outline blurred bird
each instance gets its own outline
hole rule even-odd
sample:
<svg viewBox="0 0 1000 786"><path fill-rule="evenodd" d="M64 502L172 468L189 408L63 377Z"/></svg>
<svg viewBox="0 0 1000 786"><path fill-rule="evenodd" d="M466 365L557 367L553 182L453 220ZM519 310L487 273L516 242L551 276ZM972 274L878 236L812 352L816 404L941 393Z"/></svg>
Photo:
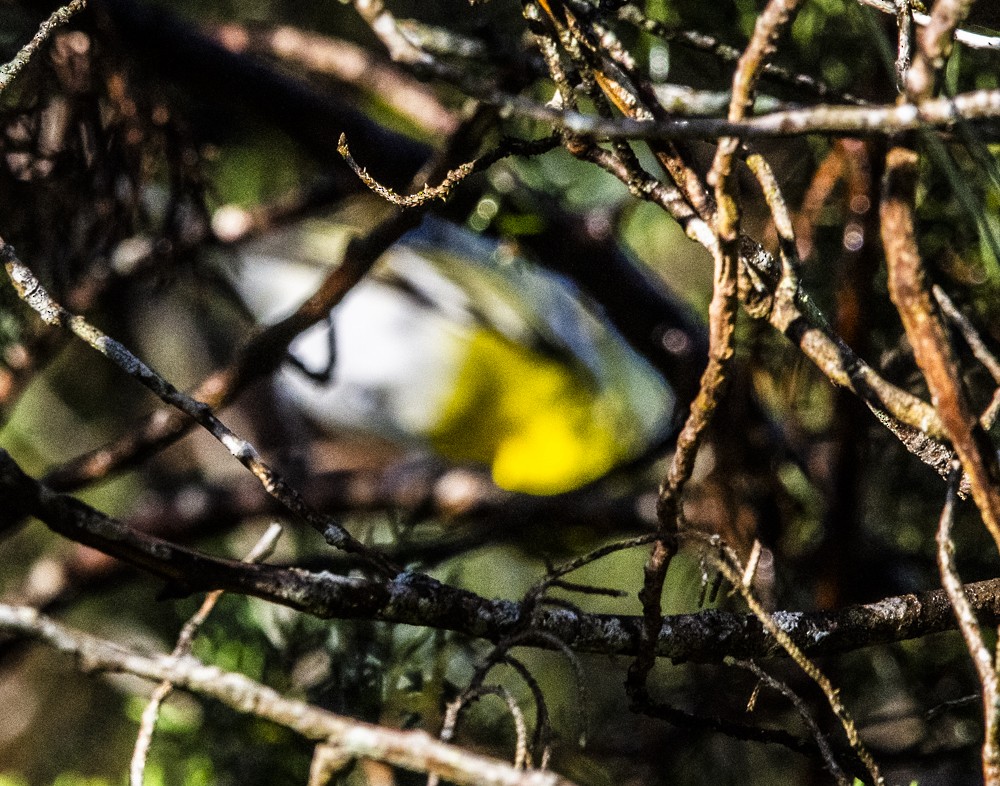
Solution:
<svg viewBox="0 0 1000 786"><path fill-rule="evenodd" d="M674 404L673 390L623 339L568 280L541 270L492 241L440 220L429 218L385 253L371 274L352 289L326 320L299 335L289 347L289 360L278 374L280 387L313 423L327 432L375 434L403 444L429 447L450 461L487 465L499 487L534 494L553 494L577 488L642 453L668 431ZM301 304L340 260L355 229L333 219L311 219L240 246L230 277L250 311L264 324L279 320Z"/></svg>

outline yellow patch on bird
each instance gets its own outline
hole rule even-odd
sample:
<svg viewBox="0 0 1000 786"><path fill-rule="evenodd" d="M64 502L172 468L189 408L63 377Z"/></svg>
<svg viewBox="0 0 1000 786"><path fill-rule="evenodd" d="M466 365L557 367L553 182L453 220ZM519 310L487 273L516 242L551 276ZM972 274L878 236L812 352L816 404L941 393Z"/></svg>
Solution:
<svg viewBox="0 0 1000 786"><path fill-rule="evenodd" d="M620 427L621 407L599 392L593 382L569 366L525 348L490 330L474 330L450 398L446 401L436 425L428 435L435 450L453 460L491 465L495 482L505 489L535 494L554 494L575 488L601 476L633 451L637 436L634 429Z"/></svg>

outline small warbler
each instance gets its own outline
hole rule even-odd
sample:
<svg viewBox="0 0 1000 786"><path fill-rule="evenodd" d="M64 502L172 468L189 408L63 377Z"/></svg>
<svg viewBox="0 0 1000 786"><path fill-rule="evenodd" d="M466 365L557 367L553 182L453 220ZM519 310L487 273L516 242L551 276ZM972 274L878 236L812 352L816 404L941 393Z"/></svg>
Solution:
<svg viewBox="0 0 1000 786"><path fill-rule="evenodd" d="M280 371L279 384L311 421L328 432L362 432L430 448L449 460L490 466L495 483L509 490L549 495L579 487L638 455L667 430L674 405L673 391L568 281L504 251L504 246L443 221L429 218L384 254L371 274L352 289L326 320L301 333L289 347L289 360ZM231 280L256 319L268 324L288 314L309 296L341 257L354 230L332 219L310 219L240 247Z"/></svg>

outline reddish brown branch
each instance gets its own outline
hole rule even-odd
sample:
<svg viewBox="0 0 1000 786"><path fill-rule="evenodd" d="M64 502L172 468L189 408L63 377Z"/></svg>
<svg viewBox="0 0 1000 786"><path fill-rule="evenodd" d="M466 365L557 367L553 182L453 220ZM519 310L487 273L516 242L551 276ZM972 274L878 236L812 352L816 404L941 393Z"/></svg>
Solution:
<svg viewBox="0 0 1000 786"><path fill-rule="evenodd" d="M889 291L902 319L917 361L927 381L940 418L969 478L972 495L982 515L984 522L1000 550L1000 470L995 449L970 406L961 383L961 377L947 331L933 302L918 249L912 208L916 195L918 155L915 151L897 146L888 155L881 212L883 241L889 270Z"/></svg>

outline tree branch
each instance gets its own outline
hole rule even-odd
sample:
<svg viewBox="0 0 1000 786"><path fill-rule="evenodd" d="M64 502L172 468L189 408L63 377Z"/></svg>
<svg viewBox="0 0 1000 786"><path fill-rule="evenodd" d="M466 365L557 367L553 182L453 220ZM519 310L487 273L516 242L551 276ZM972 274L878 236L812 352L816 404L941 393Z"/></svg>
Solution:
<svg viewBox="0 0 1000 786"><path fill-rule="evenodd" d="M311 740L338 746L346 757L379 761L417 772L437 774L452 782L472 786L572 786L571 782L552 772L526 770L437 741L424 731L404 731L353 720L305 703L285 698L272 689L243 676L206 665L191 657L145 656L114 643L65 627L29 608L0 604L0 630L32 638L73 656L82 670L121 672L156 681L164 681L195 694L215 699L241 713L269 720L290 729Z"/></svg>
<svg viewBox="0 0 1000 786"><path fill-rule="evenodd" d="M55 493L23 473L6 452L0 450L0 496L7 505L4 516L35 516L55 532L113 556L189 591L220 589L261 598L323 618L366 619L442 629L496 642L518 631L525 618L525 605L512 600L488 599L419 574L404 573L390 581L369 580L269 565L252 565L207 555L136 531L73 498ZM944 590L892 597L870 604L851 606L832 612L777 612L771 617L803 652L815 656L886 644L954 629L956 622ZM668 616L663 620L656 643L656 655L678 661L716 663L727 655L743 659L781 656L781 647L754 616L711 609L697 613ZM557 638L575 652L626 655L636 655L642 622L641 616L588 614L573 608L539 608L533 619L534 629ZM966 586L972 608L987 623L1000 622L1000 578ZM550 648L541 638L533 645Z"/></svg>
<svg viewBox="0 0 1000 786"><path fill-rule="evenodd" d="M331 517L317 512L308 505L296 488L288 484L282 476L265 462L252 444L238 435L218 418L209 405L179 391L161 375L138 358L126 347L77 315L71 314L51 297L27 266L19 260L13 248L0 237L0 258L20 298L39 314L44 323L61 327L71 332L165 402L194 420L216 438L234 457L257 477L264 489L299 519L320 533L329 544L358 556L374 567L391 575L399 571L381 555L359 542Z"/></svg>

